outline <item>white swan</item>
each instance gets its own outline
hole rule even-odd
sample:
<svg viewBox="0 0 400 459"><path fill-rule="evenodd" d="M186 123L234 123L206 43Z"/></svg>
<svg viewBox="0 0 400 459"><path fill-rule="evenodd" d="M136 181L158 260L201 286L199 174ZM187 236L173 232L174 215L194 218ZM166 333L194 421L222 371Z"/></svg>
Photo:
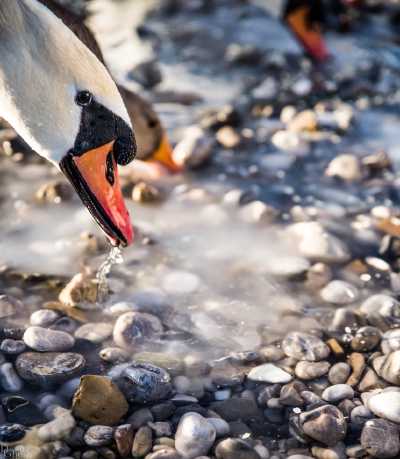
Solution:
<svg viewBox="0 0 400 459"><path fill-rule="evenodd" d="M117 87L105 67L85 45L47 8L35 0L0 0L0 116L8 121L33 150L62 170L71 182L84 203L114 245L127 245L132 242L133 233L129 215L124 203L118 179L117 163L123 165L133 160L136 148L130 119Z"/></svg>

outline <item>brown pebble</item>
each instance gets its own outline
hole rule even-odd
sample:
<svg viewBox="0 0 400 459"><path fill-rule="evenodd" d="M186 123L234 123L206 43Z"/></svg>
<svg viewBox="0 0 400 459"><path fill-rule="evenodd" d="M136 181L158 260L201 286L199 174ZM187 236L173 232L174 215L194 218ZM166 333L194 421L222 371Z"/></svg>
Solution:
<svg viewBox="0 0 400 459"><path fill-rule="evenodd" d="M142 426L137 432L134 438L132 449L132 458L140 458L144 456L149 453L152 447L152 430L146 426Z"/></svg>
<svg viewBox="0 0 400 459"><path fill-rule="evenodd" d="M131 452L133 443L133 432L134 434L133 428L131 424L125 424L117 427L114 432L114 438L117 448L119 455L124 458L129 456Z"/></svg>
<svg viewBox="0 0 400 459"><path fill-rule="evenodd" d="M348 362L352 369L353 370L349 378L346 383L351 386L356 386L359 382L361 378L366 366L365 359L364 355L360 353L353 353L348 357Z"/></svg>
<svg viewBox="0 0 400 459"><path fill-rule="evenodd" d="M337 358L343 358L345 354L343 347L342 347L336 339L332 338L333 339L329 339L326 343Z"/></svg>
<svg viewBox="0 0 400 459"><path fill-rule="evenodd" d="M132 191L132 197L133 201L143 203L152 203L157 202L161 200L161 194L159 190L155 186L148 184L144 182L138 182L134 187Z"/></svg>

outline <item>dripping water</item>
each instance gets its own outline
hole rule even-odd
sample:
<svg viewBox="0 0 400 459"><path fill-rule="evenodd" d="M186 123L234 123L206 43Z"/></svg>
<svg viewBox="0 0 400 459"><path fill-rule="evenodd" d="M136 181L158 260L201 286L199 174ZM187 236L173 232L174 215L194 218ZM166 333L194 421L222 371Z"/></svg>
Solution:
<svg viewBox="0 0 400 459"><path fill-rule="evenodd" d="M120 247L114 246L116 247L112 247L106 259L100 266L97 272L96 276L97 284L97 302L101 304L104 302L107 297L109 291L108 282L108 276L111 270L114 265L123 263L122 251Z"/></svg>

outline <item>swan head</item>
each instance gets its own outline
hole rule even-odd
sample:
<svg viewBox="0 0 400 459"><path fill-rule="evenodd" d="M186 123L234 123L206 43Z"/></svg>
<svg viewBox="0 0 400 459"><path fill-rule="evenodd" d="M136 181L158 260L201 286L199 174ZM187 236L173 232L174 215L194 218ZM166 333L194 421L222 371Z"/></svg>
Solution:
<svg viewBox="0 0 400 459"><path fill-rule="evenodd" d="M136 145L129 116L116 85L105 67L95 56L62 22L45 7L35 0L17 0L0 6L0 115L8 121L32 149L58 167L72 184L84 204L110 240L113 245L129 245L133 239L132 224L123 198L118 175L118 165L125 165L132 161L136 152ZM8 21L1 24L2 12Z"/></svg>

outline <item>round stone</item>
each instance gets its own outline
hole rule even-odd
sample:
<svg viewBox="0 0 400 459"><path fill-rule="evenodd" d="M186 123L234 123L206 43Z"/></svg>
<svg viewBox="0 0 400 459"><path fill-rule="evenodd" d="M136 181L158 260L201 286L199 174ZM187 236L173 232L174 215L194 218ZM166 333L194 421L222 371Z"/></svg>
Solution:
<svg viewBox="0 0 400 459"><path fill-rule="evenodd" d="M188 459L193 459L199 456L207 454L214 442L216 437L216 432L215 427L199 414L194 412L189 412L182 417L178 425L175 437L175 447L179 454Z"/></svg>
<svg viewBox="0 0 400 459"><path fill-rule="evenodd" d="M385 354L389 354L390 352L400 350L400 328L396 328L398 329L389 330L385 332L382 336L381 346L382 350Z"/></svg>
<svg viewBox="0 0 400 459"><path fill-rule="evenodd" d="M2 424L0 427L0 442L9 443L15 442L20 440L25 437L26 431L25 426L18 424Z"/></svg>
<svg viewBox="0 0 400 459"><path fill-rule="evenodd" d="M376 415L378 416L399 424L400 422L400 391L395 389L393 390L388 390L377 394L373 394L368 400L367 405L370 410Z"/></svg>
<svg viewBox="0 0 400 459"><path fill-rule="evenodd" d="M133 312L127 312L121 315L116 322L114 327L113 336L115 343L122 348L131 348L143 344L145 341L158 339L163 331L163 327L159 319L154 315L132 311Z"/></svg>
<svg viewBox="0 0 400 459"><path fill-rule="evenodd" d="M325 360L330 354L330 348L320 339L315 336L306 333L298 332L288 333L282 342L282 349L288 357L292 357L298 360L315 361Z"/></svg>
<svg viewBox="0 0 400 459"><path fill-rule="evenodd" d="M358 299L359 294L357 288L347 282L339 280L333 280L326 286L321 290L321 298L325 301L329 303L340 305L344 305L352 303Z"/></svg>
<svg viewBox="0 0 400 459"><path fill-rule="evenodd" d="M23 386L23 382L20 378L16 372L12 363L6 362L0 366L0 382L4 390L15 393L16 392L20 392Z"/></svg>
<svg viewBox="0 0 400 459"><path fill-rule="evenodd" d="M351 369L350 365L345 362L340 362L334 365L333 365L329 371L328 376L329 381L334 385L337 384L341 384L345 383L348 379L351 373Z"/></svg>
<svg viewBox="0 0 400 459"><path fill-rule="evenodd" d="M361 438L361 444L365 451L370 455L377 458L393 458L398 457L400 450L399 430L397 425L382 419L373 419L366 422L362 431Z"/></svg>
<svg viewBox="0 0 400 459"><path fill-rule="evenodd" d="M256 367L252 369L248 375L248 379L253 381L269 383L271 384L276 383L287 383L292 380L292 376L288 373L277 366L271 363L267 363Z"/></svg>
<svg viewBox="0 0 400 459"><path fill-rule="evenodd" d="M74 346L75 342L74 338L66 332L58 331L36 326L32 326L27 328L24 334L23 339L26 345L37 351L44 352L59 352L69 350Z"/></svg>
<svg viewBox="0 0 400 459"><path fill-rule="evenodd" d="M303 380L311 380L322 376L329 372L330 364L327 362L313 362L301 361L296 364L295 373L297 377Z"/></svg>
<svg viewBox="0 0 400 459"><path fill-rule="evenodd" d="M322 394L322 398L327 401L331 403L336 403L342 400L347 399L354 399L354 391L352 387L346 384L338 384L329 387L324 390Z"/></svg>
<svg viewBox="0 0 400 459"><path fill-rule="evenodd" d="M249 444L244 441L240 439L232 438L227 438L218 444L215 451L215 455L217 459L260 459L259 455Z"/></svg>
<svg viewBox="0 0 400 459"><path fill-rule="evenodd" d="M31 325L36 326L45 327L49 326L55 322L60 316L60 315L57 311L49 309L41 309L32 313L30 317L30 321Z"/></svg>
<svg viewBox="0 0 400 459"><path fill-rule="evenodd" d="M84 436L84 440L87 445L95 447L105 446L111 444L113 437L113 428L108 426L96 425L88 428Z"/></svg>
<svg viewBox="0 0 400 459"><path fill-rule="evenodd" d="M77 375L84 367L86 362L83 356L77 353L61 353L51 352L47 353L27 352L18 356L16 363L16 369L21 378L32 383L47 386L45 385L63 382Z"/></svg>
<svg viewBox="0 0 400 459"><path fill-rule="evenodd" d="M25 351L26 347L25 343L22 340L6 339L1 342L0 349L0 351L4 352L6 354L13 355L17 355Z"/></svg>

